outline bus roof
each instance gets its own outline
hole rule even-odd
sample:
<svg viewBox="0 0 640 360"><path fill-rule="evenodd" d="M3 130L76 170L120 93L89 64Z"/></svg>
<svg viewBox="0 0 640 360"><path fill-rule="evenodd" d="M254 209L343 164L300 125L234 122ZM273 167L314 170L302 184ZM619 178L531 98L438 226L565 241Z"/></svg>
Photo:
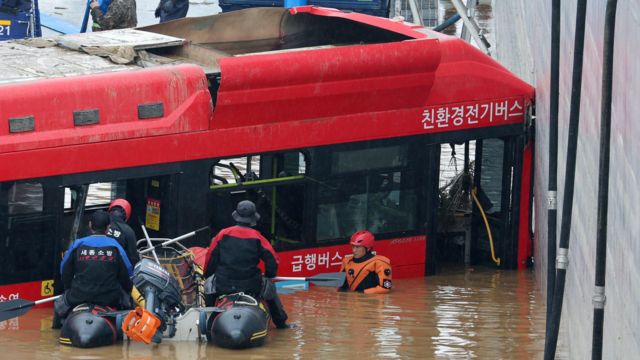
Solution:
<svg viewBox="0 0 640 360"><path fill-rule="evenodd" d="M198 18L189 18L142 28L72 35L32 42L0 43L0 119L9 124L0 128L0 168L36 154L48 159L75 153L76 161L59 164L60 168L22 168L0 174L2 180L78 172L318 145L523 123L527 107L533 100L533 89L492 59L462 40L396 21L330 9L305 6L292 9L257 8ZM102 154L97 162L84 153L108 152L118 144L137 149L135 155L114 159ZM84 159L93 165L77 165Z"/></svg>

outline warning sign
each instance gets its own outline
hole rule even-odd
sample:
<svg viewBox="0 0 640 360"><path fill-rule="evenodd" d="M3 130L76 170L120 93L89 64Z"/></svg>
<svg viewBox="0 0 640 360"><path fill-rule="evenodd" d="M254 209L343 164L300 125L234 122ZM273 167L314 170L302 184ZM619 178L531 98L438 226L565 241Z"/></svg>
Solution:
<svg viewBox="0 0 640 360"><path fill-rule="evenodd" d="M43 280L41 284L41 296L45 297L52 296L54 292L53 284L53 280Z"/></svg>
<svg viewBox="0 0 640 360"><path fill-rule="evenodd" d="M160 229L160 201L152 198L147 198L146 216L145 223L147 228L152 230L159 231Z"/></svg>

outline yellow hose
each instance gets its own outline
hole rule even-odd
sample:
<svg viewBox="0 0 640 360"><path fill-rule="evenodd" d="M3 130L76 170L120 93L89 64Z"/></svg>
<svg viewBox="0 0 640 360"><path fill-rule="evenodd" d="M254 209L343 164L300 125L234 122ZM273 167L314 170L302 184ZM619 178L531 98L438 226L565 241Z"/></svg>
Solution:
<svg viewBox="0 0 640 360"><path fill-rule="evenodd" d="M134 301L135 305L144 308L145 306L145 300L143 296L135 286L133 286L132 290L131 295Z"/></svg>
<svg viewBox="0 0 640 360"><path fill-rule="evenodd" d="M477 189L478 188L474 187L471 192L473 198L475 203L480 211L481 214L484 221L489 240L490 244L491 254L492 259L499 267L501 262L500 258L496 258L495 253L492 235L488 221L487 217L476 195Z"/></svg>

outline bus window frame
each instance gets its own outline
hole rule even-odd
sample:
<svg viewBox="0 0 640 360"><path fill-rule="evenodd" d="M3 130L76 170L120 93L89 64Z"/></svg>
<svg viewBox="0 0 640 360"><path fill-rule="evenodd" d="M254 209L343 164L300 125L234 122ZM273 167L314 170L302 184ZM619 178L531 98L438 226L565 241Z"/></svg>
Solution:
<svg viewBox="0 0 640 360"><path fill-rule="evenodd" d="M30 277L26 280L12 281L6 284L25 282L47 280L53 278L57 272L59 260L55 254L60 253L60 241L56 240L61 233L61 226L60 221L63 209L57 206L51 206L58 202L63 202L64 195L61 191L59 175L50 177L45 177L15 180L9 180L0 182L0 186L4 188L5 184L34 183L39 183L42 187L42 208L40 211L25 213L21 213L10 215L8 212L8 197L3 195L10 190L0 189L0 201L3 201L0 205L0 215L3 219L0 219L1 233L5 234L8 238L10 230L10 226L9 217L34 220L38 219L51 218L54 225L51 231L53 235L51 239L44 239L42 244L46 247L46 252L51 252L53 256L52 262L52 266L49 271L42 269L36 277Z"/></svg>
<svg viewBox="0 0 640 360"><path fill-rule="evenodd" d="M212 199L217 199L217 195L223 197L242 194L254 189L273 189L282 186L301 184L303 188L305 203L301 208L302 214L302 223L309 223L306 219L308 210L307 205L309 197L309 184L315 180L308 174L311 168L310 161L309 148L302 149L290 149L257 153L235 155L212 159L209 171L209 192L213 195ZM298 159L302 158L304 162L304 174L292 175L282 177L274 176L274 157L294 153L298 155ZM243 158L247 164L256 157L260 159L257 170L261 177L269 177L264 179L246 180L247 174L236 174L227 163L220 164L224 161ZM315 244L309 242L306 234L309 230L303 227L301 231L299 241L289 243L270 239L276 251L281 251L308 248ZM235 182L230 182L219 184L211 184L216 180L231 180L215 174L216 167L222 167L231 171ZM263 219L269 219L269 227L273 230L272 214L261 214ZM213 213L210 217L227 216L224 214L219 214L214 205ZM254 171L247 165L247 173ZM225 226L213 223L215 228ZM234 206L237 204L225 204ZM229 220L226 224L232 224ZM269 237L267 233L262 235Z"/></svg>
<svg viewBox="0 0 640 360"><path fill-rule="evenodd" d="M426 169L421 168L421 164L425 162L429 149L431 134L423 134L391 138L360 141L320 146L313 149L311 162L313 166L310 175L315 178L318 184L326 183L327 181L358 176L367 176L399 172L413 172L417 183L415 188L416 204L424 200L425 192L424 186L419 184L425 177ZM329 154L339 152L365 150L371 148L380 148L396 146L407 144L407 156L405 165L393 167L384 167L365 170L358 170L350 172L340 172L333 174L330 170L332 166ZM392 231L376 234L376 240L383 240L424 234L425 229L424 220L427 215L420 205L416 205L415 228L397 231ZM319 246L323 247L328 246L341 245L347 243L352 234L320 241L316 240L317 228L317 213L319 202L314 198L314 209L312 213L316 215L313 224L313 242L309 243L307 247ZM425 150L416 153L416 148ZM319 196L316 191L315 197ZM319 160L324 157L324 161Z"/></svg>

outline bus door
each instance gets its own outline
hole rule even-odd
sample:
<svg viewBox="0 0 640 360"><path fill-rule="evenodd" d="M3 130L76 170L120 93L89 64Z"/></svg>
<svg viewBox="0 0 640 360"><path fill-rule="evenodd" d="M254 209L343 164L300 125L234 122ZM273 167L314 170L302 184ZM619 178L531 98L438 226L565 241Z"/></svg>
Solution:
<svg viewBox="0 0 640 360"><path fill-rule="evenodd" d="M517 268L518 245L518 230L520 226L529 227L528 223L520 224L521 189L523 168L523 158L525 143L525 136L520 135L508 137L478 140L476 147L476 157L474 187L476 189L473 209L472 246L472 263L492 264L503 268L512 269Z"/></svg>
<svg viewBox="0 0 640 360"><path fill-rule="evenodd" d="M148 170L131 169L127 170L123 169L98 173L71 175L63 176L62 195L59 205L62 209L61 232L62 237L60 247L61 251L65 251L73 241L79 238L90 235L88 224L91 215L98 210L108 211L110 203L117 198L124 198L131 204L132 212L128 223L134 231L138 239L144 239L144 233L140 225L146 225L149 236L154 237L173 237L176 232L177 212L175 208L176 200L176 194L173 190L177 181L177 174L163 175L155 175Z"/></svg>
<svg viewBox="0 0 640 360"><path fill-rule="evenodd" d="M517 255L521 181L524 136L516 135L507 137L470 140L442 144L442 148L439 167L440 171L438 188L439 208L437 218L437 244L430 258L436 257L436 262L471 265L478 264L497 266L504 268L515 268Z"/></svg>
<svg viewBox="0 0 640 360"><path fill-rule="evenodd" d="M62 242L60 247L62 251L66 250L74 240L90 235L90 230L88 224L91 214L97 210L107 210L112 199L124 196L124 182L94 182L96 183L85 184L69 185L63 186L63 200L61 201L63 214L61 224Z"/></svg>
<svg viewBox="0 0 640 360"><path fill-rule="evenodd" d="M424 170L425 169L423 185L422 191L424 192L424 210L425 222L424 222L426 238L425 275L435 275L442 259L440 244L444 241L441 233L442 209L442 199L440 191L440 176L441 146L439 142L435 144L427 144Z"/></svg>

